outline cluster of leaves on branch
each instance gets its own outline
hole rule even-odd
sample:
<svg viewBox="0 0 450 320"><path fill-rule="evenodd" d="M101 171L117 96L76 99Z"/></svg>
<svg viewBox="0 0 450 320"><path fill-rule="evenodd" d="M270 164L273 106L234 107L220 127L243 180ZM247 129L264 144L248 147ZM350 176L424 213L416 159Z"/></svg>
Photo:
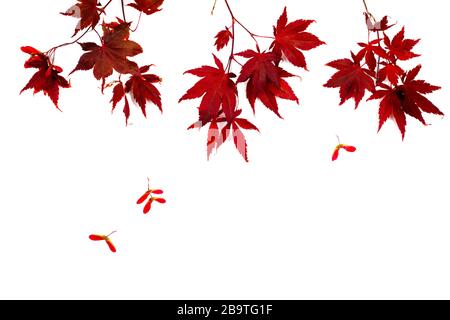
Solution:
<svg viewBox="0 0 450 320"><path fill-rule="evenodd" d="M103 6L96 0L78 0L78 2L62 14L79 19L73 35L74 37L83 31L81 35L73 41L56 46L46 51L41 51L29 46L22 47L22 51L30 55L25 64L25 68L36 68L37 70L22 91L33 88L34 93L42 92L49 97L58 109L59 88L69 88L71 83L59 74L64 70L54 64L55 52L62 47L78 43L84 52L81 56L78 63L71 73L81 70L93 70L94 77L101 82L102 94L104 89L113 86L112 107L113 111L120 101L124 100L123 110L127 124L130 113L129 95L138 105L146 117L146 102L151 102L162 111L161 96L154 83L158 83L162 80L156 75L148 73L150 65L141 66L128 59L142 53L143 49L139 44L129 39L132 32L136 31L138 23L133 31L131 27L132 23L126 20L126 8L131 7L139 12L139 22L142 14L150 15L159 11L164 0L135 0L126 6L124 0L120 0L123 16L123 20L118 17L116 21L104 22L107 17L106 10L114 0L110 0ZM99 37L99 43L91 42L80 42L89 32L93 32ZM108 80L113 75L117 76L115 80ZM121 78L125 76L129 77L125 81Z"/></svg>
<svg viewBox="0 0 450 320"><path fill-rule="evenodd" d="M404 26L392 39L387 33L394 25L390 24L387 16L378 22L368 10L365 15L368 32L368 42L358 44L360 48L356 54L351 51L351 59L343 59L332 61L326 65L338 70L324 86L331 88L340 88L341 105L348 100L354 98L356 109L368 90L371 95L368 100L381 100L379 107L379 131L389 117L394 119L404 139L406 128L406 115L413 117L426 125L422 112L443 115L441 111L428 99L424 95L428 94L440 89L440 87L432 85L423 80L416 79L422 66L418 65L410 70L405 70L400 63L420 56L412 51L419 41L405 38L405 30Z"/></svg>
<svg viewBox="0 0 450 320"><path fill-rule="evenodd" d="M225 65L217 56L213 54L215 66L207 65L185 72L202 78L181 97L180 101L201 98L199 109L199 120L188 128L200 128L209 125L207 144L207 153L209 158L212 151L220 147L228 138L232 137L236 148L247 162L247 144L242 130L259 130L256 126L241 116L242 109L238 104L238 84L246 82L246 96L254 113L257 100L274 113L281 118L277 98L299 102L296 95L286 79L295 76L282 68L281 63L285 62L307 70L307 64L303 52L316 48L324 43L314 35L305 31L315 21L311 20L297 20L289 23L286 7L273 30L273 36L261 36L252 32L238 20L231 9L227 0L224 0L231 18L231 24L217 34L215 38L215 46L218 51L230 45L231 51ZM248 49L235 53L236 27L243 29L253 41L256 49ZM268 39L272 42L266 50L261 51L258 39ZM232 68L237 64L240 69L239 73Z"/></svg>

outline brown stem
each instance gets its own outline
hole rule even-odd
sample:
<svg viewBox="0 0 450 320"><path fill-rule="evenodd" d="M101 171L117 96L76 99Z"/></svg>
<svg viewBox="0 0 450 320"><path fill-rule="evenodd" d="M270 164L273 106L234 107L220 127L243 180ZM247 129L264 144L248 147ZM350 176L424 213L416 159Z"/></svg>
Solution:
<svg viewBox="0 0 450 320"><path fill-rule="evenodd" d="M73 41L61 44L50 49L45 52L45 54L49 56L50 55L54 55L57 49L77 43L80 40L91 30L90 26L83 34ZM54 60L53 58L52 60Z"/></svg>
<svg viewBox="0 0 450 320"><path fill-rule="evenodd" d="M271 39L275 39L272 37L268 36L264 36L258 35L252 32L242 23L236 18L228 2L228 0L224 0L228 10L234 23L234 22L238 24L243 30L247 32L254 41L256 45L258 52L259 50L259 46L258 42L256 38L262 38Z"/></svg>
<svg viewBox="0 0 450 320"><path fill-rule="evenodd" d="M134 32L138 29L141 19L142 15L142 11L141 13L140 11L138 21L136 27L132 30L129 31Z"/></svg>
<svg viewBox="0 0 450 320"><path fill-rule="evenodd" d="M229 74L231 68L231 64L234 57L235 39L235 21L233 18L232 23L232 27L231 25L232 32L231 30L232 35L232 39L231 50L227 65L226 69Z"/></svg>
<svg viewBox="0 0 450 320"><path fill-rule="evenodd" d="M113 0L109 0L107 4L106 5L102 7L102 11L106 9L112 1Z"/></svg>
<svg viewBox="0 0 450 320"><path fill-rule="evenodd" d="M127 22L126 18L125 9L124 0L121 0L122 12L124 22Z"/></svg>
<svg viewBox="0 0 450 320"><path fill-rule="evenodd" d="M215 0L211 11L211 15L213 15L217 2L217 0Z"/></svg>

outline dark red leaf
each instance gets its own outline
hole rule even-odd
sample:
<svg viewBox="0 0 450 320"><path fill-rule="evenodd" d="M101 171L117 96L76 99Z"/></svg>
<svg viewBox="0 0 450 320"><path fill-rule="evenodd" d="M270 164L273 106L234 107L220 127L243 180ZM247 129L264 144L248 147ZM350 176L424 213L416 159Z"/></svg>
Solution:
<svg viewBox="0 0 450 320"><path fill-rule="evenodd" d="M59 67L51 64L47 56L46 55L31 47L22 47L23 52L30 54L30 58L25 62L25 68L37 68L38 70L32 77L20 93L29 89L33 89L35 94L41 91L51 99L55 106L59 109L58 103L59 97L59 88L70 88L70 83L65 78L59 75L63 70Z"/></svg>
<svg viewBox="0 0 450 320"><path fill-rule="evenodd" d="M103 30L102 45L99 46L94 43L80 43L83 50L88 52L82 55L76 67L71 73L80 70L88 70L93 69L94 76L98 80L107 78L113 73L113 69L122 74L135 73L139 70L136 63L129 60L126 58L134 56L143 52L142 48L136 42L128 40L130 32L128 23L112 25L103 24Z"/></svg>
<svg viewBox="0 0 450 320"><path fill-rule="evenodd" d="M382 99L380 103L379 116L379 131L388 118L394 118L401 133L404 139L406 128L406 114L415 118L426 125L426 123L421 112L443 115L443 113L430 101L423 94L428 94L440 89L440 87L431 85L423 80L414 80L422 67L419 65L408 73L405 78L403 84L386 89L376 91L368 100Z"/></svg>
<svg viewBox="0 0 450 320"><path fill-rule="evenodd" d="M160 6L163 4L164 0L132 0L135 2L127 5L135 9L148 15L150 15L160 11L161 10Z"/></svg>
<svg viewBox="0 0 450 320"><path fill-rule="evenodd" d="M294 76L276 65L277 57L274 53L261 53L250 50L236 54L249 59L243 66L240 75L237 80L237 83L248 81L246 89L247 97L254 112L256 99L259 99L264 105L278 116L282 118L278 110L278 104L276 98L286 99L298 102L298 99L290 86L283 78Z"/></svg>
<svg viewBox="0 0 450 320"><path fill-rule="evenodd" d="M100 19L101 8L97 0L78 0L78 3L69 8L66 12L60 14L73 17L81 19L80 20L77 25L73 37L81 30L85 29L89 27L94 29L98 23Z"/></svg>
<svg viewBox="0 0 450 320"><path fill-rule="evenodd" d="M334 61L327 64L329 66L338 70L324 86L330 88L340 88L340 96L341 100L340 105L344 104L348 100L352 98L355 100L355 106L357 107L364 96L366 92L366 90L371 92L375 91L375 86L371 71L362 67L358 57L353 56L353 61L349 59L343 59Z"/></svg>
<svg viewBox="0 0 450 320"><path fill-rule="evenodd" d="M152 83L160 83L161 79L157 75L151 74L147 74L137 73L139 74L132 75L125 85L125 92L130 93L133 98L140 107L145 117L146 117L146 105L147 101L151 102L158 107L161 112L162 112L161 96L159 90ZM140 69L140 71L144 71L149 70L147 66Z"/></svg>

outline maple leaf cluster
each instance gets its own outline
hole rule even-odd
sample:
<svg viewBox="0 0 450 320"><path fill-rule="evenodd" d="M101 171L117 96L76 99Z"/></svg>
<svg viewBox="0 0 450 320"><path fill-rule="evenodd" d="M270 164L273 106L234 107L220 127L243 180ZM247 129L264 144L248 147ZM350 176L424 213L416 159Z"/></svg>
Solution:
<svg viewBox="0 0 450 320"><path fill-rule="evenodd" d="M112 1L108 2L103 8L97 0L78 0L77 3L61 14L79 19L73 37L84 30L83 34L74 41L57 46L45 52L41 52L29 46L22 47L22 51L30 55L25 64L25 68L37 68L37 71L22 91L33 88L35 93L42 91L44 94L48 95L58 109L59 87L67 88L71 85L66 79L59 75L63 70L53 63L56 50L67 45L78 43L84 52L81 56L76 66L70 74L82 70L93 70L94 77L101 82L102 92L107 88L113 86L113 96L111 101L113 112L120 100L124 100L123 112L127 123L130 116L130 106L127 95L131 97L140 108L145 117L147 102L153 103L162 112L162 107L160 93L155 84L162 81L157 75L148 73L150 66L141 66L128 59L144 52L142 47L137 43L129 39L131 32L136 31L131 29L131 22L127 22L125 18L125 6L121 0L124 17L112 22L100 22L101 18L106 19L106 8ZM148 15L158 12L164 0L135 0L127 6L135 9L141 13ZM79 42L89 31L94 31L99 37L100 43L90 42ZM118 76L116 80L106 82L109 77L113 76L115 71ZM129 76L126 81L122 83L122 76Z"/></svg>
<svg viewBox="0 0 450 320"><path fill-rule="evenodd" d="M440 115L444 115L425 95L440 89L440 87L432 85L423 80L416 79L421 69L421 64L410 70L405 70L401 67L400 63L420 56L412 51L419 41L405 38L405 30L404 26L392 39L386 32L394 26L389 24L387 15L380 21L374 20L371 14L365 13L369 36L369 41L365 43L358 43L360 48L357 53L351 52L351 59L341 59L330 62L326 65L338 70L324 86L330 88L339 88L341 105L354 98L356 109L368 91L370 95L369 100L381 100L379 107L379 131L389 118L394 119L404 140L406 129L406 115L413 117L426 125L422 112ZM372 34L376 34L376 39L370 41Z"/></svg>
<svg viewBox="0 0 450 320"><path fill-rule="evenodd" d="M243 130L252 130L259 131L257 127L248 120L242 117L242 110L238 105L238 85L246 82L246 97L253 111L258 100L280 118L278 100L283 99L300 103L290 84L285 79L295 76L281 67L282 61L307 70L307 63L303 52L316 48L324 43L317 36L305 31L314 20L298 20L288 23L286 7L273 30L273 36L259 36L250 32L241 22L236 19L226 0L233 24L218 32L215 38L215 47L219 51L231 43L231 52L226 67L217 56L213 54L215 65L202 67L186 71L186 73L202 78L181 97L180 101L201 98L199 108L199 121L193 124L189 129L202 127L209 125L207 144L207 152L208 158L214 149L218 149L229 137L233 137L234 144L244 159L248 162L247 145ZM239 24L250 36L256 44L256 50L248 49L235 54L235 29ZM257 38L271 38L271 44L267 50L261 52ZM233 62L242 66L238 75L231 71Z"/></svg>

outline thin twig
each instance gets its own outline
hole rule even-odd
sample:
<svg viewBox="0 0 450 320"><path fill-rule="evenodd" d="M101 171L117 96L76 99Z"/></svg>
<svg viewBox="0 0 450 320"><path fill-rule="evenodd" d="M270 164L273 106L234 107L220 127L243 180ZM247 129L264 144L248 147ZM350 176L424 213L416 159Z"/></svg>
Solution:
<svg viewBox="0 0 450 320"><path fill-rule="evenodd" d="M214 13L215 8L217 3L217 0L215 0L211 11L211 15L215 14Z"/></svg>
<svg viewBox="0 0 450 320"><path fill-rule="evenodd" d="M138 21L136 27L132 30L129 31L134 32L138 29L141 19L142 15L142 11L141 13L140 11Z"/></svg>
<svg viewBox="0 0 450 320"><path fill-rule="evenodd" d="M124 22L127 22L126 18L125 9L124 0L121 0L122 11L123 17Z"/></svg>

